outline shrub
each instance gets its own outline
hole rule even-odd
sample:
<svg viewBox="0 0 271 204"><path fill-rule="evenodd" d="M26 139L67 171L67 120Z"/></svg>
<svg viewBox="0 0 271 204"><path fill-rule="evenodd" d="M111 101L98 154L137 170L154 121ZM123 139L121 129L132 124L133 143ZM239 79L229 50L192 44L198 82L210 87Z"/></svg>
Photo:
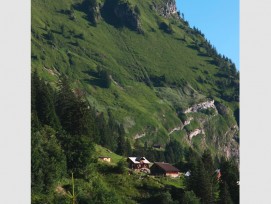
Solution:
<svg viewBox="0 0 271 204"><path fill-rule="evenodd" d="M172 24L168 24L164 22L162 22L159 24L159 28L165 32L169 34L172 34L174 32L172 26Z"/></svg>
<svg viewBox="0 0 271 204"><path fill-rule="evenodd" d="M120 160L117 164L116 168L116 172L122 174L124 174L126 171L127 164L125 160Z"/></svg>

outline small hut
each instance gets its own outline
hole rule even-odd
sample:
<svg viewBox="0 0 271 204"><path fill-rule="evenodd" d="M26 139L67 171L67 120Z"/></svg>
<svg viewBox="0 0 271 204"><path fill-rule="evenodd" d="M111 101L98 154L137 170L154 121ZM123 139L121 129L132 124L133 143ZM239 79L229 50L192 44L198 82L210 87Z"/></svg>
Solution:
<svg viewBox="0 0 271 204"><path fill-rule="evenodd" d="M111 161L111 157L104 156L100 156L98 159L102 161L104 161L110 163Z"/></svg>

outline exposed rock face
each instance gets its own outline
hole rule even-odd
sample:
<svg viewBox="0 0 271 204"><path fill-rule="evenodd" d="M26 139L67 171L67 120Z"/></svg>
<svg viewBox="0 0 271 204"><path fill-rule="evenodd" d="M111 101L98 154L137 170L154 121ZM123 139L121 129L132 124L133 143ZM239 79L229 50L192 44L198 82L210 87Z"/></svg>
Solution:
<svg viewBox="0 0 271 204"><path fill-rule="evenodd" d="M141 26L138 15L134 10L135 9L132 9L130 5L126 2L127 3L122 3L117 5L114 10L114 13L119 20L121 24L122 25L126 26L133 30L138 31L140 30Z"/></svg>
<svg viewBox="0 0 271 204"><path fill-rule="evenodd" d="M170 135L176 131L178 131L182 129L181 126L182 125L179 126L174 128L169 132L169 136Z"/></svg>
<svg viewBox="0 0 271 204"><path fill-rule="evenodd" d="M220 103L216 102L215 105L219 114L224 115L225 115L229 112L228 111L227 107Z"/></svg>
<svg viewBox="0 0 271 204"><path fill-rule="evenodd" d="M190 124L191 120L193 120L192 116L191 118L190 116L184 123L184 127L185 126Z"/></svg>
<svg viewBox="0 0 271 204"><path fill-rule="evenodd" d="M90 1L86 0L85 1L84 0L80 6L80 3L77 7L81 10L84 11L87 15L88 20L93 24L96 25L99 20L101 19L101 15L100 11L102 7L102 4L98 3L97 0Z"/></svg>
<svg viewBox="0 0 271 204"><path fill-rule="evenodd" d="M199 134L205 134L204 130L198 129L196 129L190 133L189 133L188 137L190 141L193 137L198 135Z"/></svg>
<svg viewBox="0 0 271 204"><path fill-rule="evenodd" d="M164 7L162 14L164 17L168 17L172 15L173 14L177 13L176 3L175 0L168 0L165 6Z"/></svg>
<svg viewBox="0 0 271 204"><path fill-rule="evenodd" d="M143 137L146 136L146 133L141 133L143 134L136 134L134 137L134 139L138 139Z"/></svg>
<svg viewBox="0 0 271 204"><path fill-rule="evenodd" d="M154 3L154 8L157 10L160 15L166 18L167 18L177 13L176 1L174 0L164 0L165 3L162 5L155 5Z"/></svg>
<svg viewBox="0 0 271 204"><path fill-rule="evenodd" d="M197 104L191 107L184 111L186 112L183 113L198 112L200 110L209 109L207 108L212 108L216 109L216 106L214 104L214 100L210 101L208 101L198 104Z"/></svg>

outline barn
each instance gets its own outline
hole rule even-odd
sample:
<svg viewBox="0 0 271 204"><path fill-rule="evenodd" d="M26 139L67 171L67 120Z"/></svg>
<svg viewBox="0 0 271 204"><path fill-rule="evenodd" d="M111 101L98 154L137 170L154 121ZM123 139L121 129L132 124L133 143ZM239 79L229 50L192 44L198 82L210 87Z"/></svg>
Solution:
<svg viewBox="0 0 271 204"><path fill-rule="evenodd" d="M151 173L152 175L161 176L166 176L176 178L174 177L179 177L179 174L180 170L168 163L160 162L154 162L154 163L151 167L151 169L150 167Z"/></svg>

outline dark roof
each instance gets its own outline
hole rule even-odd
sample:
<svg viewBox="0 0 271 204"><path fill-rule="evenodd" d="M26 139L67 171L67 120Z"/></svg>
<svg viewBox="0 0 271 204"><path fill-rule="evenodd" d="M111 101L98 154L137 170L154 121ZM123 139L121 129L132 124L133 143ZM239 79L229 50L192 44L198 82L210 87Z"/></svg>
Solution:
<svg viewBox="0 0 271 204"><path fill-rule="evenodd" d="M170 164L169 163L159 162L154 162L154 165L156 165L162 169L166 172L179 172L179 169L178 169Z"/></svg>
<svg viewBox="0 0 271 204"><path fill-rule="evenodd" d="M147 164L151 163L144 157L128 157L128 160L132 161L133 163L138 164L141 162L139 161L143 161L143 163Z"/></svg>
<svg viewBox="0 0 271 204"><path fill-rule="evenodd" d="M137 161L146 160L144 157L137 157L135 160Z"/></svg>
<svg viewBox="0 0 271 204"><path fill-rule="evenodd" d="M99 158L110 158L112 157L104 156L99 156Z"/></svg>

